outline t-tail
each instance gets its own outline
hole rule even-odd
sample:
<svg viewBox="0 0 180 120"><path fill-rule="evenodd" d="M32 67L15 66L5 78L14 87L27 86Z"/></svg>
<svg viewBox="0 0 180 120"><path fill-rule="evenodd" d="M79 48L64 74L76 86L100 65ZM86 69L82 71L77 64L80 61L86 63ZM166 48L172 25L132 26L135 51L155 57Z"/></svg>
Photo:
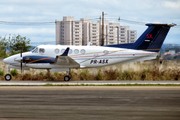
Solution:
<svg viewBox="0 0 180 120"><path fill-rule="evenodd" d="M142 50L154 52L159 52L160 49L169 31L170 27L175 26L175 24L146 24L148 27L145 31L138 39L135 43L122 44L114 45L107 45L107 47L117 47L131 49Z"/></svg>

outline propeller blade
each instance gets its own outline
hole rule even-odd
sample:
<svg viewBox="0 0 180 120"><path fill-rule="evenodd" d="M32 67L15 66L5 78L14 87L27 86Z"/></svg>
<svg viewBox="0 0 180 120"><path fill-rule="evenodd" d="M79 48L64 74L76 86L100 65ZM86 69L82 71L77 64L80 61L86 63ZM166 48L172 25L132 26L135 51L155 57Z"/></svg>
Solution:
<svg viewBox="0 0 180 120"><path fill-rule="evenodd" d="M21 75L22 73L22 64L23 60L22 55L22 48L21 51L20 57L22 58L21 61Z"/></svg>
<svg viewBox="0 0 180 120"><path fill-rule="evenodd" d="M22 73L22 60L21 62L21 75Z"/></svg>

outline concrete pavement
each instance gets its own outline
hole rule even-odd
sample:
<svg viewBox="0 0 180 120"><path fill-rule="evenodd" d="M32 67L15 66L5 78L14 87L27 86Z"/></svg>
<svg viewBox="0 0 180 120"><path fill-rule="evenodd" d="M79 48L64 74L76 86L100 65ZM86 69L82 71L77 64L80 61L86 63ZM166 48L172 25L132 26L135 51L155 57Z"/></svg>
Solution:
<svg viewBox="0 0 180 120"><path fill-rule="evenodd" d="M104 80L98 81L71 81L67 82L61 81L6 81L2 80L4 81L0 81L0 86L7 86L11 85L28 86L40 86L49 84L54 85L82 85L82 84L85 85L118 85L133 84L131 85L136 84L153 84L151 85L157 84L164 85L169 84L180 85L180 81L134 81L136 80L132 81L122 81L124 80L120 81L115 80L103 81Z"/></svg>

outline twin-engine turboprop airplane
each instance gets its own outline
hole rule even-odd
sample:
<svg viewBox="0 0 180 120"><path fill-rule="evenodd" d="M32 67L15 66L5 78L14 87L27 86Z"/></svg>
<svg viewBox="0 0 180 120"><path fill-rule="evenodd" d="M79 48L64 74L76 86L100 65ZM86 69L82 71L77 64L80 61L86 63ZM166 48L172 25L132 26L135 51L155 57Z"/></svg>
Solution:
<svg viewBox="0 0 180 120"><path fill-rule="evenodd" d="M123 44L103 46L81 46L59 45L41 45L36 47L36 48L29 52L22 53L22 55L18 54L9 57L3 60L5 62L4 63L8 64L8 72L10 72L10 68L20 69L25 70L29 70L30 68L37 69L44 69L51 70L51 72L61 71L65 71L68 73L67 74L64 78L65 82L70 80L70 74L69 76L70 69L89 68L101 67L110 65L121 64L132 62L154 59L155 59L157 54L161 47L170 28L171 27L175 25L171 24L145 24L148 26L147 30L143 33L135 43L131 44ZM10 74L9 73L5 75L5 78L8 82L12 78Z"/></svg>

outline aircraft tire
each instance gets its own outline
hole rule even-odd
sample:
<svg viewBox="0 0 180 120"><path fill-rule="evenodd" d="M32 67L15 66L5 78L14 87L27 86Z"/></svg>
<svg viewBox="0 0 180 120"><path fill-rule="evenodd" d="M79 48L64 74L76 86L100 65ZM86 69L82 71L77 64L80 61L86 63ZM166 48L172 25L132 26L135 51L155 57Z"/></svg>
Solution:
<svg viewBox="0 0 180 120"><path fill-rule="evenodd" d="M71 77L67 75L64 77L64 81L69 81Z"/></svg>
<svg viewBox="0 0 180 120"><path fill-rule="evenodd" d="M10 74L6 74L5 76L5 80L8 81L9 81L13 78L12 77Z"/></svg>

